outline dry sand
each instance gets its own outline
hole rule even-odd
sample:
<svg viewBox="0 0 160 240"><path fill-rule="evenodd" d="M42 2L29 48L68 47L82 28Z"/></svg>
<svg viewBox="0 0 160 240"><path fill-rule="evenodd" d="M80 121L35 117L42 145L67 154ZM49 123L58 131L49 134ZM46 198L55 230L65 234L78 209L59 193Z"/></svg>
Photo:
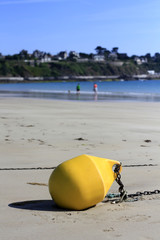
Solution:
<svg viewBox="0 0 160 240"><path fill-rule="evenodd" d="M55 240L72 239L98 239L132 239L148 240L150 239L159 240L160 232L160 194L142 197L138 202L125 202L117 204L112 204L109 202L103 202L92 208L82 211L73 211L63 210L56 207L49 194L47 185L52 169L32 170L28 168L45 168L55 167L61 162L82 154L87 154L116 160L120 161L124 165L138 164L142 165L147 164L147 166L127 167L123 167L122 174L122 180L128 193L134 193L139 191L160 189L160 168L159 164L160 148L160 103L142 102L72 102L48 100L5 98L0 98L0 124L1 128L0 141L0 215L0 235L2 240L57 239ZM118 186L115 182L111 187L110 192L118 192ZM26 170L13 170L16 168L27 168ZM8 167L8 171L3 169ZM84 140L76 140L80 138Z"/></svg>

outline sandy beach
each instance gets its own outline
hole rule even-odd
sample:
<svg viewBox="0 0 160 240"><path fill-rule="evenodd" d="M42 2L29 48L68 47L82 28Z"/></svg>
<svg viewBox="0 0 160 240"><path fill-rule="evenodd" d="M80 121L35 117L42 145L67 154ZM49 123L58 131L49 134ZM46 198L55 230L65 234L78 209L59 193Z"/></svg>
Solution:
<svg viewBox="0 0 160 240"><path fill-rule="evenodd" d="M104 158L113 159L122 162L122 180L128 193L134 193L138 191L152 191L160 188L160 167L159 163L160 143L160 102L92 102L60 101L39 99L11 98L0 98L0 125L1 129L0 140L0 196L0 235L2 240L56 239L57 240L69 239L74 240L89 239L87 240L119 239L158 240L160 233L160 194L139 197L141 198L135 202L124 202L116 204L112 204L104 201L89 209L82 211L71 211L58 208L51 199L48 189L48 181L53 168L64 161L82 154L86 154ZM118 186L115 181L110 190L110 192L118 193Z"/></svg>

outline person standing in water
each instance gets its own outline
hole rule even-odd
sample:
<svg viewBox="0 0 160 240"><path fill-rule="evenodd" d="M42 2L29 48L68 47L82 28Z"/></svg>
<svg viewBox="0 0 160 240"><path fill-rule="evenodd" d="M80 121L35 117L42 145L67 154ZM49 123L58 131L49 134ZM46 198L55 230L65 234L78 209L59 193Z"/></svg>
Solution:
<svg viewBox="0 0 160 240"><path fill-rule="evenodd" d="M98 87L96 83L94 83L93 90L96 94L98 90Z"/></svg>
<svg viewBox="0 0 160 240"><path fill-rule="evenodd" d="M78 82L76 89L77 90L77 94L81 93L80 92L80 84Z"/></svg>

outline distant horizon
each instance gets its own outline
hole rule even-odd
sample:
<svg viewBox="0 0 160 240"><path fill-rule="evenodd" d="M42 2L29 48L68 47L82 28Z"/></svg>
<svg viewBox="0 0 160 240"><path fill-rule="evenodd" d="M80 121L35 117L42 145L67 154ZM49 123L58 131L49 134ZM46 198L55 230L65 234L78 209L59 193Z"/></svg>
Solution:
<svg viewBox="0 0 160 240"><path fill-rule="evenodd" d="M150 53L152 57L155 53L160 51L160 45L159 41L160 37L160 13L159 15L160 4L160 0L136 0L132 1L124 0L119 1L115 0L86 0L4 0L0 0L1 13L0 18L0 27L1 31L0 46L0 52L4 55L13 55L18 53L24 49L30 53L37 49L41 51L48 52L54 55L61 51L72 51L81 52L89 54L94 52L94 50L98 45L110 50L114 47L118 47L120 53L125 53L129 56L135 55L140 56Z"/></svg>

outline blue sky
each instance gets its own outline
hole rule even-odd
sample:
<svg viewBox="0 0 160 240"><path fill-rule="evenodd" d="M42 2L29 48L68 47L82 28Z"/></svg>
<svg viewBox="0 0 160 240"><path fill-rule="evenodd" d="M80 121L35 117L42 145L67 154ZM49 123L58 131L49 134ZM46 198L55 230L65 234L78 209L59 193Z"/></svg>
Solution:
<svg viewBox="0 0 160 240"><path fill-rule="evenodd" d="M114 47L118 47L120 53L126 53L130 56L134 54L139 55L143 55L147 53L155 54L155 52L160 52L160 0L0 0L0 52L5 55L18 53L23 49L31 53L36 49L54 54L60 51L69 51L73 50L78 52L95 53L96 46L101 46L110 50Z"/></svg>

